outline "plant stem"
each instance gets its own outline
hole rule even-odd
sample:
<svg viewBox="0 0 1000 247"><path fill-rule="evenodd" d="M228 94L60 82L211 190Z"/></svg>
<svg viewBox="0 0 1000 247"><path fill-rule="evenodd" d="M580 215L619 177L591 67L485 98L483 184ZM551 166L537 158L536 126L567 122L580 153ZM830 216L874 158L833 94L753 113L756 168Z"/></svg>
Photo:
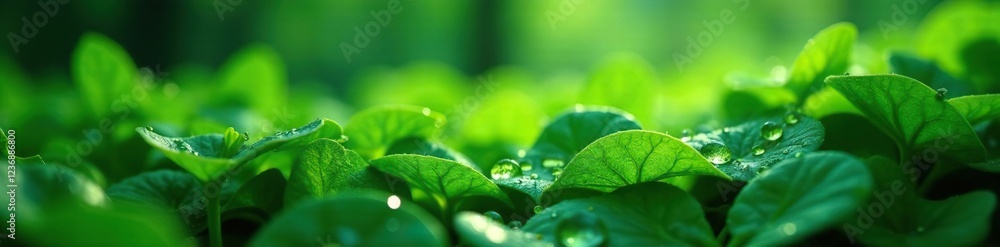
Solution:
<svg viewBox="0 0 1000 247"><path fill-rule="evenodd" d="M208 214L208 219L207 217L209 231L210 241L210 247L223 247L222 238L221 228L220 207L220 196L216 195L217 196L208 197L208 208L207 206Z"/></svg>

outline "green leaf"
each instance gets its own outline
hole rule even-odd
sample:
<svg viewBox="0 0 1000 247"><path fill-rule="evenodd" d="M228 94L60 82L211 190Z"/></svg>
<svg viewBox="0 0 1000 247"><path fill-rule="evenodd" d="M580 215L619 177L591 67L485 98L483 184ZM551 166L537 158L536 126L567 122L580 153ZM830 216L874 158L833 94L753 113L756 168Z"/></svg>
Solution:
<svg viewBox="0 0 1000 247"><path fill-rule="evenodd" d="M141 127L136 129L144 139L148 143L161 151L170 159L202 181L209 181L219 176L227 170L235 168L244 164L263 153L281 148L299 147L321 138L341 138L343 129L336 123L326 119L318 119L306 125L287 131L278 132L273 135L264 138L250 145L242 145L232 157L223 156L226 148L225 137L220 134L210 134L181 138L161 136L150 129Z"/></svg>
<svg viewBox="0 0 1000 247"><path fill-rule="evenodd" d="M971 125L975 125L984 121L995 119L1000 119L1000 94L990 94L988 95L973 95L954 98L949 99L948 101Z"/></svg>
<svg viewBox="0 0 1000 247"><path fill-rule="evenodd" d="M608 192L624 186L646 182L658 181L670 177L692 175L703 175L716 176L729 179L731 178L700 156L699 152L677 139L661 133L639 130L629 130L615 133L597 140L578 153L566 166L563 172L547 190L555 191L567 188L580 188Z"/></svg>
<svg viewBox="0 0 1000 247"><path fill-rule="evenodd" d="M249 245L254 246L436 246L449 246L448 236L443 226L430 215L418 206L407 201L400 201L398 197L382 193L370 193L366 194L347 194L302 204L289 209L266 225L254 236Z"/></svg>
<svg viewBox="0 0 1000 247"><path fill-rule="evenodd" d="M972 85L958 79L940 69L934 62L921 59L917 57L900 53L892 53L888 59L892 67L892 72L909 77L922 82L933 89L943 88L947 89L947 96L951 97L971 95L976 92Z"/></svg>
<svg viewBox="0 0 1000 247"><path fill-rule="evenodd" d="M118 44L109 38L100 34L91 32L84 34L73 53L72 62L72 70L73 80L91 111L97 116L106 116L113 107L113 103L123 97L130 96L132 88L140 85L135 83L137 74L136 66L125 50Z"/></svg>
<svg viewBox="0 0 1000 247"><path fill-rule="evenodd" d="M727 246L772 246L789 245L827 228L845 219L865 202L872 190L872 180L863 162L847 154L830 151L807 153L800 157L783 161L749 182L738 195L728 213L727 224L733 237Z"/></svg>
<svg viewBox="0 0 1000 247"><path fill-rule="evenodd" d="M169 214L157 211L152 211L145 207L131 204L123 204L112 207L87 207L76 205L60 205L47 210L37 217L31 217L31 224L26 220L30 218L18 212L17 219L17 240L29 243L20 246L63 246L67 245L82 246L193 246L197 245L176 219ZM4 245L7 246L9 239L4 239ZM113 230L113 234L108 233ZM15 241L14 246L18 246Z"/></svg>
<svg viewBox="0 0 1000 247"><path fill-rule="evenodd" d="M857 29L852 23L840 22L825 28L808 41L792 65L786 87L796 93L802 99L823 87L823 81L827 76L841 74L847 71L850 64L853 45L857 36Z"/></svg>
<svg viewBox="0 0 1000 247"><path fill-rule="evenodd" d="M549 246L544 242L535 238L539 235L512 230L506 226L487 217L481 214L470 212L459 212L455 217L454 223L456 231L460 238L472 246L477 246L484 247L488 246L499 247L542 247Z"/></svg>
<svg viewBox="0 0 1000 247"><path fill-rule="evenodd" d="M911 178L906 177L898 165L883 157L876 157L867 160L868 166L875 180L876 188L865 207L860 207L851 219L843 225L843 229L852 242L857 241L869 246L971 246L979 244L988 234L991 222L991 215L996 205L996 196L990 191L977 191L955 196L941 201L932 201L920 198L913 185Z"/></svg>
<svg viewBox="0 0 1000 247"><path fill-rule="evenodd" d="M471 161L466 156L459 152L452 149L437 141L433 141L417 137L411 137L402 139L396 142L389 147L386 152L386 155L399 154L417 154L436 157L455 161L461 164L465 165L482 173L482 169Z"/></svg>
<svg viewBox="0 0 1000 247"><path fill-rule="evenodd" d="M615 54L596 69L579 95L580 103L615 107L631 113L645 126L655 128L654 113L653 108L656 104L658 78L652 66L637 54Z"/></svg>
<svg viewBox="0 0 1000 247"><path fill-rule="evenodd" d="M553 182L548 180L533 178L530 176L519 176L510 178L495 180L496 184L510 195L512 191L523 193L533 200L537 204L540 200L545 189L551 186ZM519 202L513 198L512 201Z"/></svg>
<svg viewBox="0 0 1000 247"><path fill-rule="evenodd" d="M933 149L962 162L969 163L985 160L985 149L969 123L952 105L938 97L937 92L918 81L900 75L870 75L868 76L832 76L827 79L827 84L839 91L869 118L878 127L895 140L901 151L901 157L910 157L910 153Z"/></svg>
<svg viewBox="0 0 1000 247"><path fill-rule="evenodd" d="M549 167L544 166L545 162L566 164L581 150L593 142L600 138L619 131L641 129L640 125L634 121L634 117L627 113L620 110L608 107L586 107L579 105L571 112L565 113L557 117L547 125L533 146L521 162L532 166L531 172L538 174L541 179L554 180Z"/></svg>
<svg viewBox="0 0 1000 247"><path fill-rule="evenodd" d="M292 205L299 201L308 198L316 199L344 192L370 188L382 189L387 188L385 178L376 170L371 169L365 159L353 151L346 149L338 142L328 139L320 139L307 146L292 167L284 197L285 205Z"/></svg>
<svg viewBox="0 0 1000 247"><path fill-rule="evenodd" d="M976 78L976 73L979 68L985 68L989 71L995 71L995 67L989 65L993 63L980 64L976 63L971 64L967 62L975 61L975 57L995 59L990 53L996 54L989 49L976 51L975 43L990 44L982 41L988 41L995 44L996 40L1000 37L1000 27L992 24L1000 21L1000 16L994 14L1000 10L1000 6L988 1L947 1L938 5L922 20L914 41L914 46L919 54L934 61L944 70L951 74L968 79L975 84L977 91L982 92L994 85L994 81L977 80L986 78Z"/></svg>
<svg viewBox="0 0 1000 247"><path fill-rule="evenodd" d="M822 126L825 126L826 130L825 140L819 149L824 150L835 150L847 152L858 157L870 157L876 155L881 155L889 157L898 157L898 149L892 139L884 133L865 117L859 114L833 114L825 117L821 119ZM859 137L863 137L863 141L859 141Z"/></svg>
<svg viewBox="0 0 1000 247"><path fill-rule="evenodd" d="M192 175L183 171L167 170L159 170L144 173L131 177L109 187L106 191L107 195L118 204L129 202L157 208L165 212L172 212L176 214L178 219L182 219L187 225L191 232L197 232L205 228L207 213L206 208L207 202L204 198L204 191L199 181ZM221 193L220 188L214 193Z"/></svg>
<svg viewBox="0 0 1000 247"><path fill-rule="evenodd" d="M243 213L240 211L253 211L250 213L260 213L257 210L264 212L268 216L273 215L283 208L283 200L285 196L286 180L279 170L275 169L269 169L259 174L242 185L223 206L222 211L224 221L230 215Z"/></svg>
<svg viewBox="0 0 1000 247"><path fill-rule="evenodd" d="M822 124L814 119L794 113L790 113L798 121L793 124L786 123L783 117L766 118L748 122L737 126L729 127L707 133L698 134L682 140L696 150L702 150L703 146L710 143L724 144L728 149L731 157L727 162L715 165L717 168L737 181L748 181L764 170L785 159L791 158L800 153L807 153L818 149L824 143L825 130ZM764 126L769 122L781 128L781 136L773 141L765 139L761 133ZM755 154L755 147L763 148L763 154Z"/></svg>
<svg viewBox="0 0 1000 247"><path fill-rule="evenodd" d="M401 139L409 137L419 137L431 139L437 136L445 122L444 114L432 111L428 108L404 105L394 105L370 108L358 113L351 118L346 126L344 131L350 139L345 145L369 160L383 156L390 145Z"/></svg>
<svg viewBox="0 0 1000 247"><path fill-rule="evenodd" d="M599 225L603 224L606 228L605 235L605 246L718 246L711 228L706 220L700 204L687 193L671 185L660 183L642 183L621 188L611 193L602 196L564 201L546 209L530 219L522 229L522 231L540 234L544 242L566 244L556 233L567 229L560 229L560 224L567 220L569 225L575 223L585 229L600 229ZM579 219L592 219L593 224L579 224Z"/></svg>
<svg viewBox="0 0 1000 247"><path fill-rule="evenodd" d="M401 178L413 189L417 189L432 196L441 209L452 209L465 199L477 196L490 197L510 205L508 197L492 181L473 169L450 160L427 156L407 154L401 154L382 157L371 161L371 165L385 173Z"/></svg>
<svg viewBox="0 0 1000 247"><path fill-rule="evenodd" d="M283 63L277 53L271 47L257 44L245 47L229 58L220 70L218 81L218 92L213 98L228 106L247 106L259 113L269 113L275 111L277 107L286 105L288 92L285 69Z"/></svg>
<svg viewBox="0 0 1000 247"><path fill-rule="evenodd" d="M35 218L40 218L47 214L48 210L77 205L86 206L102 206L107 205L107 199L104 191L90 180L71 169L60 165L48 164L44 163L36 156L31 158L16 158L14 169L7 172L14 172L15 176L13 183L8 179L4 179L2 184L6 191L14 190L16 194L16 205L13 211L8 211L6 215L17 212L17 224L33 222ZM6 210L10 210L10 207L2 207Z"/></svg>

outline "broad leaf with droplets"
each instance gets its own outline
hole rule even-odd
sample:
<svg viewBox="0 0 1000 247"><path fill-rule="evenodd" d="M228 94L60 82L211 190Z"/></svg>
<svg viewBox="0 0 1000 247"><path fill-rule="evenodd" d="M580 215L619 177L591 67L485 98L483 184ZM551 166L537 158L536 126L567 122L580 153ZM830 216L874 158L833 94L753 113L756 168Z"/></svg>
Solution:
<svg viewBox="0 0 1000 247"><path fill-rule="evenodd" d="M641 130L629 130L612 134L597 140L582 150L567 164L562 174L547 191L556 191L568 188L578 188L609 192L624 186L646 182L658 181L670 177L690 175L702 175L715 176L729 179L729 177L706 160L695 150L677 139L661 133Z"/></svg>
<svg viewBox="0 0 1000 247"><path fill-rule="evenodd" d="M545 127L542 133L524 158L519 162L532 167L531 172L538 174L541 179L551 180L555 179L550 170L553 166L560 166L569 162L574 156L588 145L600 138L619 131L641 129L639 125L630 114L611 107L587 107L579 105L572 111L565 113L557 117ZM546 162L559 165L544 166Z"/></svg>
<svg viewBox="0 0 1000 247"><path fill-rule="evenodd" d="M910 78L898 75L869 75L867 76L832 76L826 79L827 84L839 91L870 119L878 127L896 141L906 161L910 159L910 155L927 150L934 150L964 163L982 162L986 157L985 148L968 122L959 111L934 90L920 82Z"/></svg>
<svg viewBox="0 0 1000 247"><path fill-rule="evenodd" d="M344 192L360 190L368 188L382 189L387 187L385 179L382 174L370 167L362 157L353 151L346 149L338 142L328 139L320 139L308 145L299 156L292 168L284 195L285 204L290 205L307 198L316 199Z"/></svg>
<svg viewBox="0 0 1000 247"><path fill-rule="evenodd" d="M543 242L556 243L560 246L574 246L579 243L584 246L718 246L711 228L706 220L700 204L689 194L671 185L663 183L642 183L624 187L601 196L563 201L538 213L527 222L521 230L540 235Z"/></svg>
<svg viewBox="0 0 1000 247"><path fill-rule="evenodd" d="M805 154L800 157L785 160L750 181L737 196L733 205L728 212L727 225L732 236L728 246L770 246L789 245L828 228L842 221L865 202L872 191L872 180L863 162L852 156L841 152L824 151Z"/></svg>
<svg viewBox="0 0 1000 247"><path fill-rule="evenodd" d="M550 246L537 238L539 235L512 230L500 222L495 221L481 214L470 212L459 212L455 217L454 222L454 226L457 233L461 239L473 246L519 247L543 247Z"/></svg>
<svg viewBox="0 0 1000 247"><path fill-rule="evenodd" d="M993 119L1000 119L1000 94L991 94L987 95L975 95L952 98L947 101L964 117L972 126L981 122Z"/></svg>
<svg viewBox="0 0 1000 247"><path fill-rule="evenodd" d="M429 214L414 203L402 200L398 196L381 193L369 192L367 193L338 195L333 197L305 203L286 209L284 213L274 218L257 232L250 241L249 246L424 246L449 246L449 240L445 228Z"/></svg>
<svg viewBox="0 0 1000 247"><path fill-rule="evenodd" d="M391 145L402 139L410 137L418 137L428 139L436 138L441 132L441 128L445 123L444 115L426 108L406 105L391 105L386 106L370 108L360 112L353 116L345 127L344 132L351 139L344 145L368 159L375 159L383 156Z"/></svg>
<svg viewBox="0 0 1000 247"><path fill-rule="evenodd" d="M430 203L436 204L443 210L453 209L463 200L474 197L483 197L495 199L505 204L510 205L509 199L496 184L482 174L471 168L453 161L429 156L406 154L398 154L384 157L370 161L372 166L387 174L400 178L404 181L413 189L429 194L435 202Z"/></svg>
<svg viewBox="0 0 1000 247"><path fill-rule="evenodd" d="M805 153L817 150L823 144L825 129L820 122L811 118L792 113L783 117L764 118L739 125L683 138L684 142L700 152L703 156L714 164L722 171L737 181L748 181L764 170L785 159L793 157L799 153Z"/></svg>
<svg viewBox="0 0 1000 247"><path fill-rule="evenodd" d="M996 205L996 195L988 191L976 191L954 196L940 201L932 201L920 197L911 180L895 163L886 158L877 156L866 161L875 183L875 192L868 199L869 205L880 205L867 207L858 213L852 214L848 221L841 228L852 243L856 241L869 246L973 246L981 242L988 234L990 227L990 217Z"/></svg>
<svg viewBox="0 0 1000 247"><path fill-rule="evenodd" d="M336 123L327 119L318 119L306 125L287 131L282 131L266 137L250 145L240 145L239 150L230 156L224 156L227 145L225 136L221 134L209 134L182 138L174 137L166 137L158 134L150 128L136 128L146 142L163 152L166 157L170 159L202 181L210 181L228 170L244 164L262 154L269 151L296 146L303 146L317 139L323 138L340 139L343 133L341 127Z"/></svg>

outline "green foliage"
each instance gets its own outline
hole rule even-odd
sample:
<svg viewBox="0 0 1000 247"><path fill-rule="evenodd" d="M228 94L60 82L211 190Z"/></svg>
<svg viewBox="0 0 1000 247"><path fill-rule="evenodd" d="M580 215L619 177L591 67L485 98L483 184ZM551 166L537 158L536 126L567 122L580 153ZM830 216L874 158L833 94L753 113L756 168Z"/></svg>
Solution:
<svg viewBox="0 0 1000 247"><path fill-rule="evenodd" d="M852 23L838 23L828 27L821 31L808 41L800 54L792 65L786 87L794 92L802 98L822 88L825 76L841 74L845 72L850 64L852 51L857 34L857 29Z"/></svg>

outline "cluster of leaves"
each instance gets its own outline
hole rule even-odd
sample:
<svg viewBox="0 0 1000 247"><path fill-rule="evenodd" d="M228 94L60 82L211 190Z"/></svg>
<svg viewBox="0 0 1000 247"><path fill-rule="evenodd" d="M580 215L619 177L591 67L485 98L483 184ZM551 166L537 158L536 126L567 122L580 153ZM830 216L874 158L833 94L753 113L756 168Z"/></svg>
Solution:
<svg viewBox="0 0 1000 247"><path fill-rule="evenodd" d="M496 92L509 101L483 102L478 113L465 117L466 124L494 127L457 133L475 141L453 142L441 136L449 132L445 114L432 110L448 108L449 101L431 102L425 107L401 104L373 106L355 114L343 125L324 117L277 133L246 132L253 121L167 120L189 124L183 128L172 124L116 124L107 131L117 148L144 142L154 150L121 156L146 166L122 166L46 163L39 157L17 158L18 227L32 244L125 245L163 246L194 245L307 246L311 245L442 246L457 244L476 246L636 246L659 245L730 246L774 246L815 243L917 246L972 245L985 241L996 222L996 183L968 183L966 177L993 178L1000 169L996 142L1000 111L996 71L986 67L1000 37L947 36L948 25L961 21L954 13L995 11L996 7L963 2L946 6L925 25L926 37L946 45L921 46L923 55L890 54L891 74L871 74L851 68L857 30L851 23L837 23L821 31L806 44L781 86L763 84L731 91L724 99L725 126L706 125L675 135L657 131L657 113L648 107L653 96L631 94L649 87L649 71L634 57L622 56L606 71L599 71L581 92L581 104L566 110L535 131L529 126L542 116L519 94ZM265 48L251 46L220 72L220 93L233 96L200 103L215 106L209 116L258 119L257 115L285 102L282 70L273 66L274 54ZM74 55L74 78L95 116L119 115L113 96L136 90L134 66L122 48L102 35L88 34ZM198 114L142 110L148 120ZM94 238L110 227L116 235ZM497 144L497 134L516 145ZM129 107L161 109L144 103ZM247 81L264 81L254 86L242 85ZM248 106L250 110L233 109L234 104ZM279 92L258 98L257 92ZM178 128L195 135L184 138Z"/></svg>

